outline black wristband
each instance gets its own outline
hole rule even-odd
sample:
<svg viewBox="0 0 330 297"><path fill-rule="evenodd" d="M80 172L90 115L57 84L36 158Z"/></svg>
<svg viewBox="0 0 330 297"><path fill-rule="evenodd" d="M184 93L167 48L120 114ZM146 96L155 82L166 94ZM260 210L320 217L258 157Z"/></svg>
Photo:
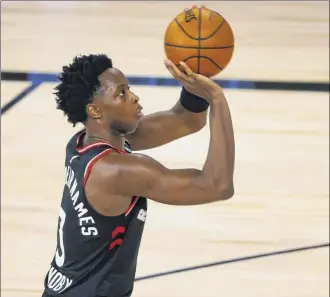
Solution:
<svg viewBox="0 0 330 297"><path fill-rule="evenodd" d="M194 113L200 113L208 109L209 105L209 103L204 99L193 94L189 92L183 87L181 92L180 101L181 105L188 110Z"/></svg>

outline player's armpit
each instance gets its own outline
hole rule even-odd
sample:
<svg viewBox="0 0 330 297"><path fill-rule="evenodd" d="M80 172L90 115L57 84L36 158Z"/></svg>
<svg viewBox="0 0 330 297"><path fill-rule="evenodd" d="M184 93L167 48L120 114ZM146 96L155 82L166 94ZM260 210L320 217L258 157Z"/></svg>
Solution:
<svg viewBox="0 0 330 297"><path fill-rule="evenodd" d="M233 185L224 185L220 187L207 180L202 171L195 169L188 169L170 170L158 162L151 158L143 155L134 154L128 155L121 155L109 154L103 158L99 166L103 166L103 170L102 178L112 182L109 190L112 194L123 196L142 196L164 204L177 205L193 205L206 203L228 199L233 196Z"/></svg>

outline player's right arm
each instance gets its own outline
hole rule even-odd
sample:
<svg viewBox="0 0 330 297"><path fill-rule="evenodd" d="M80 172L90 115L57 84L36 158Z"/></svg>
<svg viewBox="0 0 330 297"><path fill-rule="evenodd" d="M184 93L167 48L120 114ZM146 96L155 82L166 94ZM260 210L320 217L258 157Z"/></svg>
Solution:
<svg viewBox="0 0 330 297"><path fill-rule="evenodd" d="M168 169L158 162L151 158L146 156L137 154L125 155L110 154L103 157L98 166L99 170L103 172L102 177L102 181L108 180L108 191L115 195L124 197L139 196L147 197L157 202L174 205L194 205L229 199L233 196L234 192L233 180L234 166L234 136L231 118L229 108L222 90L214 94L214 98L210 101L210 137L209 148L205 163L202 170L194 169Z"/></svg>
<svg viewBox="0 0 330 297"><path fill-rule="evenodd" d="M233 180L235 152L234 135L230 112L227 102L222 90L218 85L208 78L192 72L186 64L182 63L180 69L170 62L167 66L172 75L183 84L188 91L209 101L210 105L210 137L208 153L202 170L194 169L169 169L153 159L147 156L135 154L127 155L110 154L106 155L95 164L95 168L98 173L96 181L102 185L104 192L114 197L126 199L133 196L147 197L157 202L174 205L194 205L229 199L233 196L234 192Z"/></svg>

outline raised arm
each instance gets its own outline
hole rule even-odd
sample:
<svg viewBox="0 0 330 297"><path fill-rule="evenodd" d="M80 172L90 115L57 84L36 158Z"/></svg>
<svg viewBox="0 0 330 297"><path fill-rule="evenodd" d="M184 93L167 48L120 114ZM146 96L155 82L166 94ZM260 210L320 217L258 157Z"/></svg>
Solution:
<svg viewBox="0 0 330 297"><path fill-rule="evenodd" d="M165 111L161 111L147 115L141 119L138 129L134 133L127 135L127 139L130 143L133 151L137 151L154 148L171 142L178 139L195 133L201 130L206 125L208 102L198 96L192 94L183 88L182 90L180 98L174 106L170 109ZM169 70L171 72L175 71L175 66L172 64L165 65ZM190 8L186 8L185 10L189 10L198 6L194 5Z"/></svg>
<svg viewBox="0 0 330 297"><path fill-rule="evenodd" d="M136 154L128 155L109 155L103 158L96 167L103 172L102 179L109 181L107 191L117 197L143 196L162 203L176 205L190 205L207 203L227 199L233 196L234 190L233 182L235 151L234 142L234 136L230 112L226 99L220 87L209 79L200 75L194 73L185 65L188 75L178 70L173 75L179 80L185 83L185 87L189 88L194 92L202 97L207 98L210 103L210 137L209 148L205 163L202 170L194 169L186 169L172 170L165 167L151 158L141 155Z"/></svg>

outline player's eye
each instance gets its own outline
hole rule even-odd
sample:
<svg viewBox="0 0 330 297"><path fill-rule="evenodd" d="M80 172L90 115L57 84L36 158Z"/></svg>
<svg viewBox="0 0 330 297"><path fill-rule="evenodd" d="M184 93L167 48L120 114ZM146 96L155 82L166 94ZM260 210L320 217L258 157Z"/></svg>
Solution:
<svg viewBox="0 0 330 297"><path fill-rule="evenodd" d="M120 96L125 96L126 94L126 90L124 89L123 88L120 92Z"/></svg>
<svg viewBox="0 0 330 297"><path fill-rule="evenodd" d="M126 97L127 93L129 89L129 87L127 86L124 86L120 87L118 91L118 95L121 97Z"/></svg>

